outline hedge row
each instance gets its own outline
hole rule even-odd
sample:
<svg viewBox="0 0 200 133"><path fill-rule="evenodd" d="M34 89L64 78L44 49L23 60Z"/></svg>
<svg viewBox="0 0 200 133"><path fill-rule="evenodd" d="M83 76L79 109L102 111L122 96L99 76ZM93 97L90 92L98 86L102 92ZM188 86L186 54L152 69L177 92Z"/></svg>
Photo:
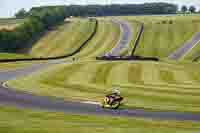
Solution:
<svg viewBox="0 0 200 133"><path fill-rule="evenodd" d="M177 5L173 4L165 3L161 3L158 2L154 3L136 4L120 4L102 5L73 5L65 6L66 10L66 14L69 16L113 16L139 14L173 14L177 13L178 7ZM43 9L44 7L36 7L31 9L33 10L31 11L35 11ZM49 8L47 7L49 6L45 7L45 8Z"/></svg>
<svg viewBox="0 0 200 133"><path fill-rule="evenodd" d="M4 29L0 31L0 51L3 52L16 52L20 49L24 48L32 39L40 35L40 33L41 33L53 26L57 25L58 23L63 22L66 16L65 13L65 8L59 7L54 7L50 8L45 8L39 11L35 11L30 13L28 17L26 18L24 23L16 27L15 30L11 31Z"/></svg>

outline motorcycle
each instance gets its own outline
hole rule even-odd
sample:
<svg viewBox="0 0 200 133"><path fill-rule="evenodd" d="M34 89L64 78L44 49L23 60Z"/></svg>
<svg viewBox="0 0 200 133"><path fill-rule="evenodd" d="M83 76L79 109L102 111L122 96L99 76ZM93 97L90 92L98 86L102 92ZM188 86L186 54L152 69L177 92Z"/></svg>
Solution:
<svg viewBox="0 0 200 133"><path fill-rule="evenodd" d="M107 95L104 99L102 103L102 108L108 107L109 108L114 109L118 109L121 104L122 100L123 102L123 97L122 97L118 95Z"/></svg>

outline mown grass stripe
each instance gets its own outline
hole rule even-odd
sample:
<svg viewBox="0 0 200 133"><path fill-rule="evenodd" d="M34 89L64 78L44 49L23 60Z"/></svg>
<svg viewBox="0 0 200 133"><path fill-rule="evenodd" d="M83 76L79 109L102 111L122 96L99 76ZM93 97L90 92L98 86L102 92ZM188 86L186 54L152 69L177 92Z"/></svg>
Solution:
<svg viewBox="0 0 200 133"><path fill-rule="evenodd" d="M169 16L165 17L155 16L146 16L144 17L127 17L126 19L130 21L134 20L146 23L145 24L145 28L143 36L141 40L140 46L136 51L137 55L146 56L156 56L160 58L165 58L167 57L174 51L178 48L185 42L190 39L193 35L199 31L200 25L199 23L193 21L199 21L198 17L196 16L184 16L186 17L180 16ZM150 39L154 39L151 42ZM188 17L187 18L187 19L184 18Z"/></svg>
<svg viewBox="0 0 200 133"><path fill-rule="evenodd" d="M93 79L95 75L99 69L101 66L102 68L102 64L95 64L95 65L91 63L87 63L87 64L82 65L80 69L76 70L76 72L75 72L71 75L70 76L70 77L67 82L70 83L81 83L79 84L83 83L83 84L92 82Z"/></svg>
<svg viewBox="0 0 200 133"><path fill-rule="evenodd" d="M63 83L67 82L68 80L71 76L72 75L78 70L82 68L81 67L84 65L81 63L73 63L75 64L60 65L56 67L58 68L52 68L50 73L47 71L45 71L41 73L39 73L39 76L36 81L38 80L40 82L45 84L49 84L52 85L56 83L57 82L62 83L63 80ZM57 73L56 74L56 75L53 74Z"/></svg>
<svg viewBox="0 0 200 133"><path fill-rule="evenodd" d="M36 56L43 56L48 55L51 50L58 46L58 41L62 39L63 40L63 37L65 37L65 38L71 34L72 35L77 32L71 32L75 29L73 28L78 28L81 26L77 23L72 23L68 24L68 23L63 25L59 27L58 28L58 29L49 33L43 37L36 43L32 49L31 54L31 55ZM63 41L60 42L64 43L63 42Z"/></svg>
<svg viewBox="0 0 200 133"><path fill-rule="evenodd" d="M125 84L129 83L128 76L128 67L127 63L116 63L118 64L113 64L112 70L110 71L108 76L107 77L107 82L106 86L108 84L110 86L114 86L120 84Z"/></svg>
<svg viewBox="0 0 200 133"><path fill-rule="evenodd" d="M142 71L141 64L138 64L132 63L128 65L128 81L131 83L141 82L142 76L141 78L142 74Z"/></svg>
<svg viewBox="0 0 200 133"><path fill-rule="evenodd" d="M155 64L149 64L147 65L142 65L142 79L141 80L145 83L160 82L159 73L159 72L156 68L155 70L156 66Z"/></svg>
<svg viewBox="0 0 200 133"><path fill-rule="evenodd" d="M199 90L195 89L188 89L190 88L185 89L173 87L163 86L162 87L154 85L149 84L147 88L146 85L147 87L147 84L133 83L129 83L127 84L122 84L118 86L121 86L123 88L129 88L141 90L145 91L156 92L163 93L163 95L165 94L169 94L170 96L170 94L174 95L175 94L180 95L199 97L200 95L200 90L198 89Z"/></svg>
<svg viewBox="0 0 200 133"><path fill-rule="evenodd" d="M191 84L195 83L195 82L192 77L187 73L189 72L181 71L175 71L174 73L176 81L181 84L182 83L187 84ZM198 83L197 81L196 83Z"/></svg>
<svg viewBox="0 0 200 133"><path fill-rule="evenodd" d="M162 69L161 71L160 69L160 78L163 82L170 83L175 83L176 81L174 77L174 73L168 70L166 70Z"/></svg>
<svg viewBox="0 0 200 133"><path fill-rule="evenodd" d="M88 47L85 48L85 50L79 53L78 56L81 57L93 56L93 54L96 50L97 52L101 46L104 45L104 41L106 40L108 35L109 35L110 29L110 28L109 24L105 21L100 21L99 26L98 30L97 28L97 33L91 41L88 46Z"/></svg>
<svg viewBox="0 0 200 133"><path fill-rule="evenodd" d="M118 40L120 31L119 32L119 27L113 24L111 21L107 20L100 20L100 24L98 30L97 28L97 33L92 39L89 43L87 47L85 47L83 51L82 51L74 57L80 58L84 58L86 59L91 58L95 58L95 57L104 55L104 54L115 46Z"/></svg>
<svg viewBox="0 0 200 133"><path fill-rule="evenodd" d="M97 71L96 76L93 80L93 83L103 85L107 84L107 77L112 69L113 65L114 64L107 64L103 66Z"/></svg>
<svg viewBox="0 0 200 133"><path fill-rule="evenodd" d="M40 40L36 43L32 50L31 55L38 57L45 57L60 56L64 55L69 54L79 48L82 43L93 33L96 23L95 21L83 20L77 20L67 24L61 25L55 30L57 31L53 31L46 35Z"/></svg>

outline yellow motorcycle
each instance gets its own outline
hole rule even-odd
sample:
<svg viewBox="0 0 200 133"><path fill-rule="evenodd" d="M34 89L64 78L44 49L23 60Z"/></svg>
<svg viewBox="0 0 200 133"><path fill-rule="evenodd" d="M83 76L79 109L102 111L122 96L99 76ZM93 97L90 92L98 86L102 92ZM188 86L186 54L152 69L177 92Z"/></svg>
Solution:
<svg viewBox="0 0 200 133"><path fill-rule="evenodd" d="M105 107L113 109L118 109L120 107L121 103L122 102L124 98L118 95L115 95L111 94L106 96L105 97L102 103L102 108L106 108Z"/></svg>

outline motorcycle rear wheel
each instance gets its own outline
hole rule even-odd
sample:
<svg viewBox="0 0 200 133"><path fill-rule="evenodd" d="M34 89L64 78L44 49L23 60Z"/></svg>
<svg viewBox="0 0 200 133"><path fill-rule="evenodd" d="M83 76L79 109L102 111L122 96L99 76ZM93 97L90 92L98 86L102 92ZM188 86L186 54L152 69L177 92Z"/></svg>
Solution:
<svg viewBox="0 0 200 133"><path fill-rule="evenodd" d="M104 108L105 108L105 107L107 103L107 98L104 98L104 99L101 104L101 107Z"/></svg>

